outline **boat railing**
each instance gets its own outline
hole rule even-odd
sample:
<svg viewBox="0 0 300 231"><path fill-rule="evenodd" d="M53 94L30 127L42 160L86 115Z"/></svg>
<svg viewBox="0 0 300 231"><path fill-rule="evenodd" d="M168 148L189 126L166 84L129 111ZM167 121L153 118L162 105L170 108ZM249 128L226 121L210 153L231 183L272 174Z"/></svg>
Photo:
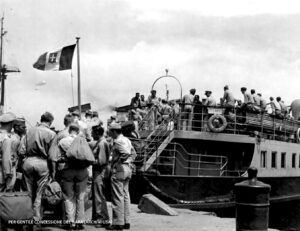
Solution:
<svg viewBox="0 0 300 231"><path fill-rule="evenodd" d="M195 131L208 132L225 133L249 135L253 136L258 135L262 138L298 143L300 142L299 137L298 130L300 127L300 122L289 118L279 118L274 115L263 112L258 113L239 110L240 109L234 109L228 110L227 108L217 107L208 107L202 106L196 111L188 112L180 111L175 118L177 118L174 122L174 129L182 131Z"/></svg>
<svg viewBox="0 0 300 231"><path fill-rule="evenodd" d="M228 159L226 156L218 155L212 155L197 153L191 153L186 150L181 144L175 142L159 143L167 146L164 148L157 147L156 153L161 152L161 154L156 156L154 162L151 167L146 171L143 168L145 162L149 156L146 152L139 152L137 158L135 162L138 170L145 172L149 172L154 172L161 175L204 175L206 176L211 175L215 175L222 176L227 175L227 169Z"/></svg>
<svg viewBox="0 0 300 231"><path fill-rule="evenodd" d="M233 108L229 109L225 107L218 106L214 107L210 107L194 104L192 112L185 112L181 107L177 112L173 112L167 115L161 115L159 108L157 105L150 107L138 124L139 131L144 131L146 130L159 137L159 133L154 130L168 130L191 131L212 132L238 134L255 136L258 135L262 138L281 141L299 143L300 141L300 121L295 120L287 117L281 117L265 112L258 112L243 110L239 108ZM226 124L218 124L224 122L225 119ZM212 129L212 127L217 126L216 129ZM215 118L217 114L219 117Z"/></svg>

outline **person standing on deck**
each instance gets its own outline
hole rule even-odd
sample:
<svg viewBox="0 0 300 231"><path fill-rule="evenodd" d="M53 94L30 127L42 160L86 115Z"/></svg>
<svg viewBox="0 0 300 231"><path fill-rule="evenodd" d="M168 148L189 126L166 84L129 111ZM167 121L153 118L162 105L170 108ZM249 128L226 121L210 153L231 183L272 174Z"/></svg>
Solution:
<svg viewBox="0 0 300 231"><path fill-rule="evenodd" d="M182 130L191 130L192 128L193 109L194 103L194 98L196 91L196 89L192 88L194 89L190 89L190 94L187 94L183 97L182 102L183 113L182 114Z"/></svg>
<svg viewBox="0 0 300 231"><path fill-rule="evenodd" d="M20 148L19 153L25 156L24 162L22 166L27 187L33 202L34 220L38 221L42 219L41 210L41 202L42 192L47 181L49 176L48 157L48 153L52 142L55 136L55 132L49 129L54 119L53 115L49 112L45 112L41 117L39 125L28 130L26 134L24 139L22 139ZM34 186L37 184L37 187Z"/></svg>
<svg viewBox="0 0 300 231"><path fill-rule="evenodd" d="M216 105L216 101L212 96L212 91L205 91L205 94L207 98L206 99L204 103L203 104L204 106L211 107L215 107Z"/></svg>
<svg viewBox="0 0 300 231"><path fill-rule="evenodd" d="M227 113L232 110L235 106L235 99L233 95L229 89L228 85L225 85L224 88L224 94L222 99L221 97L221 105L226 108L225 113Z"/></svg>
<svg viewBox="0 0 300 231"><path fill-rule="evenodd" d="M145 96L143 95L141 95L140 100L140 104L141 108L142 108L146 107L146 103L147 104L145 100Z"/></svg>
<svg viewBox="0 0 300 231"><path fill-rule="evenodd" d="M160 103L158 98L156 96L156 90L152 90L151 93L151 94L148 98L147 104L150 106L149 110L149 120L148 122L149 130L154 130L156 125L157 125L157 117L159 106Z"/></svg>
<svg viewBox="0 0 300 231"><path fill-rule="evenodd" d="M135 109L140 107L141 105L140 94L138 91L135 96L135 97L132 98L131 101L130 105Z"/></svg>
<svg viewBox="0 0 300 231"><path fill-rule="evenodd" d="M284 117L287 115L288 111L287 107L281 99L281 97L277 97L276 100L279 104L280 105L281 115Z"/></svg>
<svg viewBox="0 0 300 231"><path fill-rule="evenodd" d="M255 89L251 89L251 95L253 99L253 110L257 112L261 112L260 100L260 96L256 94L255 93Z"/></svg>
<svg viewBox="0 0 300 231"><path fill-rule="evenodd" d="M261 93L257 93L258 97L259 95L260 101L259 105L263 113L264 112L265 112L267 105L266 100L263 98Z"/></svg>
<svg viewBox="0 0 300 231"><path fill-rule="evenodd" d="M12 134L11 132L13 127L13 123L16 118L16 117L13 113L7 112L9 113L2 114L0 117L0 127L1 125L0 132L0 164L1 162L0 169L0 192L11 191L12 191L13 188L16 180L16 160L14 160L12 153Z"/></svg>
<svg viewBox="0 0 300 231"><path fill-rule="evenodd" d="M247 110L252 111L253 109L254 100L252 95L247 92L247 88L246 87L242 87L241 89L242 95L243 93L244 99L243 106L244 110Z"/></svg>

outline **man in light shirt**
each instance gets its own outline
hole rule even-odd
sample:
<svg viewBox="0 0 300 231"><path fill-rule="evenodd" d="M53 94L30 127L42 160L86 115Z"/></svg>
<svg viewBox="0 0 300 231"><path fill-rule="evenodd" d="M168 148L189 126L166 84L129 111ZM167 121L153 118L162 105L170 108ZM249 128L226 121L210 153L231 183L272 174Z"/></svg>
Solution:
<svg viewBox="0 0 300 231"><path fill-rule="evenodd" d="M243 106L244 110L247 110L252 111L253 109L254 100L252 95L247 92L247 88L246 87L242 87L241 90L242 93L244 97L244 101Z"/></svg>
<svg viewBox="0 0 300 231"><path fill-rule="evenodd" d="M196 91L195 89L190 89L190 94L186 94L183 98L183 105L182 122L182 130L191 130L192 126L193 105L194 99L194 98Z"/></svg>
<svg viewBox="0 0 300 231"><path fill-rule="evenodd" d="M109 129L109 135L113 138L112 155L112 165L111 186L112 208L113 212L112 216L112 225L105 229L112 230L117 230L130 229L130 207L129 182L131 178L133 162L136 156L136 153L132 145L130 140L126 137L122 135L121 130L121 125L116 123L111 123Z"/></svg>
<svg viewBox="0 0 300 231"><path fill-rule="evenodd" d="M216 105L216 101L212 96L212 92L210 91L205 91L205 94L207 97L204 103L203 104L204 106L208 106L215 107Z"/></svg>
<svg viewBox="0 0 300 231"><path fill-rule="evenodd" d="M228 85L225 85L224 88L224 95L222 99L221 100L222 106L226 107L230 109L230 108L234 108L235 106L235 99L233 95L230 91Z"/></svg>

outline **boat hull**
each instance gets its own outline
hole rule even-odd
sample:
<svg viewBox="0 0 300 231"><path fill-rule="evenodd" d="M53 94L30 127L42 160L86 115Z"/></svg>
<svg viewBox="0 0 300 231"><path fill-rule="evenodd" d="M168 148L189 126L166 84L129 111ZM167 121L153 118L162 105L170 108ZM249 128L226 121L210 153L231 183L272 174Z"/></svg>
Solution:
<svg viewBox="0 0 300 231"><path fill-rule="evenodd" d="M211 177L207 176L203 177L199 176L161 176L138 174L133 176L130 187L131 198L133 203L138 203L142 195L146 193L151 193L153 194L168 204L203 204L204 211L216 208L228 207L229 203L234 206L234 184L248 179L244 177ZM257 179L267 184L271 185L270 199L271 203L280 203L289 201L300 200L300 177L263 177ZM209 206L210 202L212 206Z"/></svg>

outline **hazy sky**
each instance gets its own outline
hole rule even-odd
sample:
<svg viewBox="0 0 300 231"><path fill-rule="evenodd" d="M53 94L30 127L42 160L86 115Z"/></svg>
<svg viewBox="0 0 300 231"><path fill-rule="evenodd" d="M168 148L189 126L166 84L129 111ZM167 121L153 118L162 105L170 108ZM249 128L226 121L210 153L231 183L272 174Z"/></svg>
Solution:
<svg viewBox="0 0 300 231"><path fill-rule="evenodd" d="M169 69L169 74L176 76L182 83L184 93L194 86L202 99L205 90L212 90L215 98L219 99L223 93L223 86L228 83L236 98L242 98L239 88L245 85L249 89L254 88L266 98L270 96L280 96L288 103L300 96L300 5L299 1L229 0L192 1L186 0L135 1L93 0L1 0L0 10L5 13L4 29L8 31L4 40L4 63L11 66L17 66L22 70L22 74L10 74L6 83L6 110L25 116L33 125L45 110L52 111L56 119L54 126L61 128L63 115L72 104L71 71L55 72L45 72L34 69L32 65L42 53L75 43L75 36L81 37L80 44L82 88L82 103L90 102L94 110L98 110L105 120L110 113L111 106L121 106L129 103L132 96L138 91L147 96L155 79L164 74L165 67ZM157 82L158 95L164 98L166 83L172 97L179 98L179 88L173 80ZM76 59L73 59L73 73L74 93L76 97ZM47 84L36 89L35 84L45 80Z"/></svg>

